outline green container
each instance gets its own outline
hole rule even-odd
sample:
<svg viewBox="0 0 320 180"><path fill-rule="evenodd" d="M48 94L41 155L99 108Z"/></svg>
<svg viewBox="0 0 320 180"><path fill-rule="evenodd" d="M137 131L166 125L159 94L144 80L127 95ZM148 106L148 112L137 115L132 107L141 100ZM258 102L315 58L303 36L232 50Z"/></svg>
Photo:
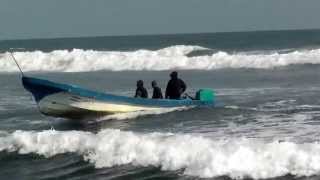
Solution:
<svg viewBox="0 0 320 180"><path fill-rule="evenodd" d="M215 95L213 90L209 89L201 89L197 91L196 94L196 98L197 100L206 101L214 101L215 99Z"/></svg>

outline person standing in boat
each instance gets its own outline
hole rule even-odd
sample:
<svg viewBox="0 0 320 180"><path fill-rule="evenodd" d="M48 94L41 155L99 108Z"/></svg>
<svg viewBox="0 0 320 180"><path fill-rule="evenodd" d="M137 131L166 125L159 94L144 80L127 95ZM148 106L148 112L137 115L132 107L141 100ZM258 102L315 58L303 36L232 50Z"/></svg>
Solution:
<svg viewBox="0 0 320 180"><path fill-rule="evenodd" d="M137 98L148 98L148 93L146 89L145 89L143 85L143 81L142 80L138 80L137 83L137 87L136 92L134 97Z"/></svg>
<svg viewBox="0 0 320 180"><path fill-rule="evenodd" d="M166 89L165 94L165 98L168 99L180 99L183 92L185 92L186 88L187 88L186 85L183 80L179 79L178 77L178 73L175 71L173 71L170 75L171 78L168 83Z"/></svg>
<svg viewBox="0 0 320 180"><path fill-rule="evenodd" d="M154 79L154 82L153 80L151 84L153 88L153 94L152 98L155 99L163 99L163 97L162 93L161 88L157 86L157 83Z"/></svg>

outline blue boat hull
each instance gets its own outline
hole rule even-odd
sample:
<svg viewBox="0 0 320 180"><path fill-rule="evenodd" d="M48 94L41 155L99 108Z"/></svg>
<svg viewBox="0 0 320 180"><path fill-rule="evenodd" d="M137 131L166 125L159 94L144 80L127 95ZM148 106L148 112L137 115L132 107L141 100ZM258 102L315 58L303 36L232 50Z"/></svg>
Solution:
<svg viewBox="0 0 320 180"><path fill-rule="evenodd" d="M38 105L40 111L44 114L52 116L71 117L80 117L92 114L109 114L130 112L161 109L198 106L214 106L214 101L205 101L186 99L177 100L159 99L149 99L137 98L115 95L93 91L72 85L58 83L42 79L27 77L23 77L22 80L24 88L31 92Z"/></svg>

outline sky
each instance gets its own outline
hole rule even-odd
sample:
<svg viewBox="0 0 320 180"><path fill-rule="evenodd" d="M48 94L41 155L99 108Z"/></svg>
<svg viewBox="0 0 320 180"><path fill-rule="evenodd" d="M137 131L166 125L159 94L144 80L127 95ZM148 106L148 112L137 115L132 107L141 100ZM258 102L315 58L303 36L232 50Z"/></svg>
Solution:
<svg viewBox="0 0 320 180"><path fill-rule="evenodd" d="M320 0L0 0L0 40L15 39L44 38L67 37L107 36L128 35L161 34L192 33L244 31L269 30L296 29L320 29Z"/></svg>

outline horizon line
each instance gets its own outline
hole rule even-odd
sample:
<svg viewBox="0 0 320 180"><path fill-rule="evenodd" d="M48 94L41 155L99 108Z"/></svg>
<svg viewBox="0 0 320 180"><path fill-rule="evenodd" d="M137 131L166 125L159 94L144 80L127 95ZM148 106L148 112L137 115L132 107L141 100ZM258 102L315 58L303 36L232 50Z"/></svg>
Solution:
<svg viewBox="0 0 320 180"><path fill-rule="evenodd" d="M261 32L273 32L292 31L320 31L320 28L309 28L303 29L287 29L267 30L259 30L239 31L227 31L209 32L205 32L185 33L171 33L147 34L137 34L117 35L105 35L89 36L83 35L85 36L68 36L62 37L64 36L58 37L51 37L45 38L40 37L32 38L9 39L0 39L0 42L11 41L18 41L37 40L48 40L67 39L86 38L107 38L105 37L112 38L130 37L149 36L164 36L183 35L193 35L206 34L210 34L239 33Z"/></svg>

